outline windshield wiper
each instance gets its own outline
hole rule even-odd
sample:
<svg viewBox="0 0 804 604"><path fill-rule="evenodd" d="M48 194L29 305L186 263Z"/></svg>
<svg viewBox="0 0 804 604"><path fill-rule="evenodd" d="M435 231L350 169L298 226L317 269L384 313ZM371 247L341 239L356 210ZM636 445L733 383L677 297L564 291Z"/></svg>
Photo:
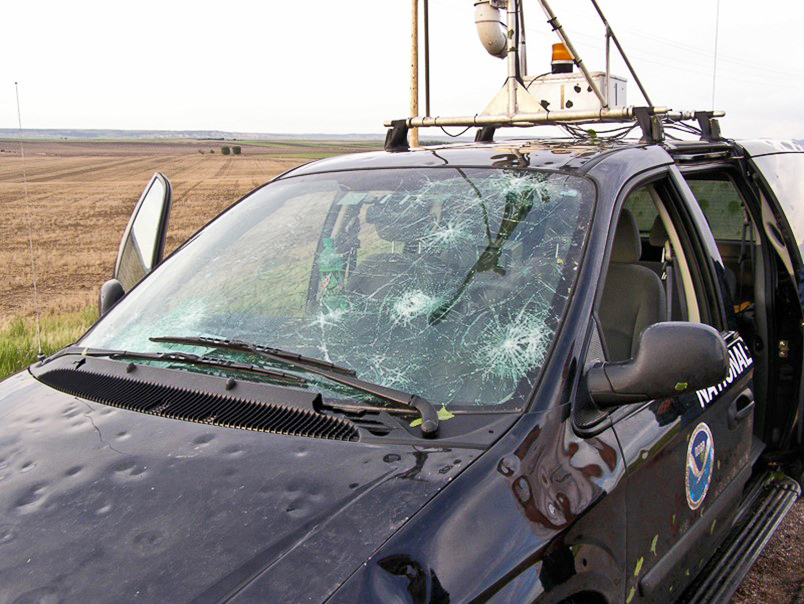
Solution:
<svg viewBox="0 0 804 604"><path fill-rule="evenodd" d="M166 336L149 338L151 342L184 344L195 346L203 346L236 351L248 352L254 354L269 354L283 361L291 361L308 366L312 366L347 375L357 375L354 370L336 365L327 361L304 356L296 353L275 348L250 343L242 341L211 337L181 337Z"/></svg>
<svg viewBox="0 0 804 604"><path fill-rule="evenodd" d="M359 379L353 370L336 366L328 362L273 348L252 344L244 341L210 337L178 337L164 336L148 338L154 342L185 344L193 346L201 346L220 349L245 352L307 371L362 392L375 396L388 401L408 406L417 410L422 418L421 431L424 437L434 437L437 433L439 422L435 407L426 399L422 397Z"/></svg>
<svg viewBox="0 0 804 604"><path fill-rule="evenodd" d="M182 363L197 366L203 366L254 374L299 385L308 383L303 378L280 371L224 359L220 359L181 352L143 352L84 348L78 350L70 349L50 359L70 353L78 354L89 357L107 357L114 360L131 359L149 360L170 363Z"/></svg>

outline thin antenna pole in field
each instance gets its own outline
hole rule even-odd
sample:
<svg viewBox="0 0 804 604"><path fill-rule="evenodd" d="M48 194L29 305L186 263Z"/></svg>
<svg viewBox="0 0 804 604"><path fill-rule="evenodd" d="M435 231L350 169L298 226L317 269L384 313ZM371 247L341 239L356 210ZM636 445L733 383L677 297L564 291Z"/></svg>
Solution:
<svg viewBox="0 0 804 604"><path fill-rule="evenodd" d="M40 321L40 317L35 270L35 263L32 236L32 228L29 197L27 183L27 176L25 168L25 162L23 138L18 82L15 82L15 87L17 106L19 131L20 137L20 152L21 156L26 213L29 249L31 265L31 272L33 287L33 296L35 315L36 319L35 322L37 346L37 357L39 361L44 358L41 342Z"/></svg>
<svg viewBox="0 0 804 604"><path fill-rule="evenodd" d="M715 110L715 97L716 83L717 63L718 45L719 23L719 16L720 0L716 0L716 14L715 27L714 50L713 68L712 91L712 110Z"/></svg>

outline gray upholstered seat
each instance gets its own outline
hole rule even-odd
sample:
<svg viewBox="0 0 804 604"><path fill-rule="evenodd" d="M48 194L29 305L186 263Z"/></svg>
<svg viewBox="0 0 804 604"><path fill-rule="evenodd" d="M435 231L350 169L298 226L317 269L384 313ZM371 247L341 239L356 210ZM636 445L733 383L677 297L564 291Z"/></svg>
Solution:
<svg viewBox="0 0 804 604"><path fill-rule="evenodd" d="M632 357L636 351L640 334L647 326L665 320L666 315L664 290L661 281L654 271L638 264L641 253L641 243L638 228L631 212L624 209L620 215L617 226L599 314L608 352L609 360L626 360Z"/></svg>
<svg viewBox="0 0 804 604"><path fill-rule="evenodd" d="M431 293L437 290L447 270L446 265L438 258L421 249L421 242L433 227L432 201L413 199L406 195L399 195L380 203L371 204L366 211L366 222L373 225L382 240L401 244L401 252L393 253L383 252L367 256L359 262L345 284L345 290L355 300L365 296L364 301L380 302L405 290L416 290Z"/></svg>

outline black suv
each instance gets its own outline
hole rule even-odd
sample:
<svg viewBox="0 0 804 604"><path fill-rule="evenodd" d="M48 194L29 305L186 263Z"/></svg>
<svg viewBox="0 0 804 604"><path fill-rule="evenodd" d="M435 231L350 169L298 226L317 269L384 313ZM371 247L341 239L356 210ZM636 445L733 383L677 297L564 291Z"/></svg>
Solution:
<svg viewBox="0 0 804 604"><path fill-rule="evenodd" d="M171 186L161 174L151 179L123 239L114 278L101 290L101 319L80 341L0 383L0 601L13 601L554 602L721 601L730 595L799 492L802 434L802 243L804 236L804 151L795 145L717 140L627 143L577 139L483 142L353 155L314 162L286 173L241 199L162 262Z"/></svg>

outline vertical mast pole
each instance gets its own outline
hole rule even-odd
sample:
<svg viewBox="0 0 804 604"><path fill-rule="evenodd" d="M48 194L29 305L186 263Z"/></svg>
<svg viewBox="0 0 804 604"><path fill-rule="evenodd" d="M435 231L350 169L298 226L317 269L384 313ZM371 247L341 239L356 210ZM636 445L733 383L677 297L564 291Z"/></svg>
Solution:
<svg viewBox="0 0 804 604"><path fill-rule="evenodd" d="M653 104L624 51L616 35L613 31L601 10L596 0L590 0L599 15L606 29L608 35L614 43L633 78L640 90L648 105L653 108Z"/></svg>
<svg viewBox="0 0 804 604"><path fill-rule="evenodd" d="M424 61L425 75L425 116L430 118L430 89L429 66L429 0L424 0L423 11L424 9L424 47L425 57Z"/></svg>
<svg viewBox="0 0 804 604"><path fill-rule="evenodd" d="M713 70L712 87L712 109L714 112L715 106L716 78L717 70L718 39L719 27L719 18L720 0L717 0L716 7L715 33L714 46Z"/></svg>
<svg viewBox="0 0 804 604"><path fill-rule="evenodd" d="M517 111L517 91L516 87L517 53L516 42L514 33L517 26L516 21L518 17L517 12L517 0L507 0L507 23L508 53L507 57L508 61L508 78L507 82L508 96L508 112L509 116L515 115Z"/></svg>
<svg viewBox="0 0 804 604"><path fill-rule="evenodd" d="M604 96L607 103L609 103L610 83L610 54L611 38L610 29L606 26L605 45L606 64L605 81L605 89Z"/></svg>
<svg viewBox="0 0 804 604"><path fill-rule="evenodd" d="M520 48L520 57L521 73L524 78L527 74L527 62L526 39L525 19L524 12L524 0L520 0L519 9L519 15L520 37L521 41Z"/></svg>
<svg viewBox="0 0 804 604"><path fill-rule="evenodd" d="M418 104L418 0L412 0L412 22L411 45L411 87L410 112L412 117L417 117L419 113ZM418 128L412 128L410 132L410 145L414 147L419 147L418 132Z"/></svg>

